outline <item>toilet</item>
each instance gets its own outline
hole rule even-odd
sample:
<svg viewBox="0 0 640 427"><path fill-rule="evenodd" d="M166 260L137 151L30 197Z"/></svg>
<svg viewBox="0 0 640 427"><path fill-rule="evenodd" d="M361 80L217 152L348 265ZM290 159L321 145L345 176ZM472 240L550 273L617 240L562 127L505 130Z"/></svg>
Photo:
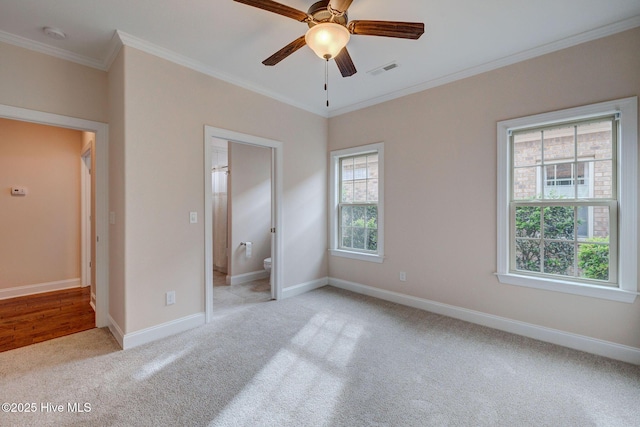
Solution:
<svg viewBox="0 0 640 427"><path fill-rule="evenodd" d="M270 281L268 282L271 282L271 257L267 258L265 258L263 263L264 269L268 272L270 277Z"/></svg>

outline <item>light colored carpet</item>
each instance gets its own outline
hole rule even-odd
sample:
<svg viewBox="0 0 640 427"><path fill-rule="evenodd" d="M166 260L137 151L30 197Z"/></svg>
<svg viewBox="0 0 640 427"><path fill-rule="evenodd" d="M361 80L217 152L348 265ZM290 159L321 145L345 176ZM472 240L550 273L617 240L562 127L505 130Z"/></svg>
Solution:
<svg viewBox="0 0 640 427"><path fill-rule="evenodd" d="M0 399L4 402L36 402L37 413L0 413L0 425L157 426L635 426L640 425L640 367L618 362L328 287L286 300L243 305L219 311L211 324L131 350L120 351L108 331L97 329L0 354ZM90 412L68 413L69 403L90 404ZM64 404L64 413L43 412L42 403Z"/></svg>

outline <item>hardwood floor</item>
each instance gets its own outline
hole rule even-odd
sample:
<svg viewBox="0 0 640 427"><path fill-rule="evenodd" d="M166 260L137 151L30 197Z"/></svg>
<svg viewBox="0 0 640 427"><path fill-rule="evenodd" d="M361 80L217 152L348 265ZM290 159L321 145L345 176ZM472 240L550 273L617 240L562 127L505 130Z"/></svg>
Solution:
<svg viewBox="0 0 640 427"><path fill-rule="evenodd" d="M45 293L29 296L0 300L0 352L21 347L59 337L94 328L95 324L95 314L90 305L90 287L85 287Z"/></svg>

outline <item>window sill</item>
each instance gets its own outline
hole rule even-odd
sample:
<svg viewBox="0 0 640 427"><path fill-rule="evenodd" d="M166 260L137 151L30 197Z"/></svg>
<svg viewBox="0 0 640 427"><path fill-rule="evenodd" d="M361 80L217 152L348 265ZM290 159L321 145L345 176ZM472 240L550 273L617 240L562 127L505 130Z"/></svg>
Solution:
<svg viewBox="0 0 640 427"><path fill-rule="evenodd" d="M356 252L336 249L330 249L329 251L332 256L336 256L364 261L378 263L383 263L384 256L377 254L372 254Z"/></svg>
<svg viewBox="0 0 640 427"><path fill-rule="evenodd" d="M584 284L579 284L572 282L520 275L509 273L495 273L501 283L540 289L565 293L627 303L632 303L636 300L637 292L628 291L610 287Z"/></svg>

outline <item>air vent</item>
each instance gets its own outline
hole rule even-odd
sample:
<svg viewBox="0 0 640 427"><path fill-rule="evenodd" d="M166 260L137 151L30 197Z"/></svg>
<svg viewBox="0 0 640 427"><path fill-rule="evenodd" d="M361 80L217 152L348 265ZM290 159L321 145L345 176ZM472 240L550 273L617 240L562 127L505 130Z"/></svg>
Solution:
<svg viewBox="0 0 640 427"><path fill-rule="evenodd" d="M369 71L367 73L373 76L376 76L393 69L398 67L398 65L395 61L388 64L379 67Z"/></svg>

